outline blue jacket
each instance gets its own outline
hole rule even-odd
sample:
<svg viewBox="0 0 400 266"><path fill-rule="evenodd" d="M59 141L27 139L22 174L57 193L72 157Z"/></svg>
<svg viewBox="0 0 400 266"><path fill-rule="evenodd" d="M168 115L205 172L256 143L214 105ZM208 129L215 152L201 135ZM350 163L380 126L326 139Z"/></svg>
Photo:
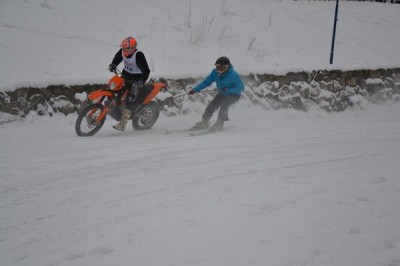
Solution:
<svg viewBox="0 0 400 266"><path fill-rule="evenodd" d="M198 92L209 86L214 82L216 82L217 89L219 94L227 95L230 94L235 94L240 95L244 89L244 85L238 73L234 70L232 65L230 65L229 69L224 73L220 77L215 68L211 72L203 81L193 88L194 92Z"/></svg>

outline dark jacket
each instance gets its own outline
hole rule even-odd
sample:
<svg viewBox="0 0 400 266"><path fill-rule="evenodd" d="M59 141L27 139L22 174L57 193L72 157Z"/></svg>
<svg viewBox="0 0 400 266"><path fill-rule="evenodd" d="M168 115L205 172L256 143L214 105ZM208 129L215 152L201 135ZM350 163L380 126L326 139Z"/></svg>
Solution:
<svg viewBox="0 0 400 266"><path fill-rule="evenodd" d="M122 75L126 80L135 81L143 81L144 84L148 78L150 74L150 70L148 64L144 55L141 51L137 51L136 54L136 63L142 72L141 74L134 74L127 72L124 70L122 71ZM122 51L122 47L115 55L111 63L117 66L123 61Z"/></svg>

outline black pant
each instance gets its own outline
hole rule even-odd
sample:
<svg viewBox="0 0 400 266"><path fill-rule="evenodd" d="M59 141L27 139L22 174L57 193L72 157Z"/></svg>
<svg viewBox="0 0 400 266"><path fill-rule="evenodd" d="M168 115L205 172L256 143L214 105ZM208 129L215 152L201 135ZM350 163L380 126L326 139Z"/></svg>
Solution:
<svg viewBox="0 0 400 266"><path fill-rule="evenodd" d="M230 106L238 101L240 97L240 95L232 94L227 95L217 94L207 107L204 114L202 115L203 120L208 121L210 120L214 112L219 108L220 108L217 119L222 122L230 120L228 118L228 110Z"/></svg>
<svg viewBox="0 0 400 266"><path fill-rule="evenodd" d="M139 88L134 88L134 85L131 85L126 102L126 103L125 107L130 110L134 111L143 103L146 98L150 93L154 87L152 84L145 84L143 87Z"/></svg>

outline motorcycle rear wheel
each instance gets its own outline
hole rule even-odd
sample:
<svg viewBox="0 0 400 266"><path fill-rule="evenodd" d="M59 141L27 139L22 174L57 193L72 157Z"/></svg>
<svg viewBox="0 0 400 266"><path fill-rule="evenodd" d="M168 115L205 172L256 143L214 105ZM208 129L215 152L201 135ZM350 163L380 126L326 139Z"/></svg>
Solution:
<svg viewBox="0 0 400 266"><path fill-rule="evenodd" d="M106 119L106 115L99 123L96 123L96 120L99 115L104 108L103 104L98 103L96 104L92 104L86 107L80 111L77 119L75 125L75 129L78 136L92 136L98 132L103 125Z"/></svg>
<svg viewBox="0 0 400 266"><path fill-rule="evenodd" d="M159 116L160 110L158 103L151 101L140 109L139 114L132 119L132 125L135 130L143 130L150 129L156 122Z"/></svg>

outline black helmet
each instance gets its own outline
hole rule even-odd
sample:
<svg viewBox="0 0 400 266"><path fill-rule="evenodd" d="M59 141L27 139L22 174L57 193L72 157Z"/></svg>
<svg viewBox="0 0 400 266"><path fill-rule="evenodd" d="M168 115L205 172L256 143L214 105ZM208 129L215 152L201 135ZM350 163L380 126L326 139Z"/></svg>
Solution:
<svg viewBox="0 0 400 266"><path fill-rule="evenodd" d="M215 61L215 65L219 65L223 66L226 65L230 65L230 61L227 57L223 56L223 57L218 58L216 62Z"/></svg>

